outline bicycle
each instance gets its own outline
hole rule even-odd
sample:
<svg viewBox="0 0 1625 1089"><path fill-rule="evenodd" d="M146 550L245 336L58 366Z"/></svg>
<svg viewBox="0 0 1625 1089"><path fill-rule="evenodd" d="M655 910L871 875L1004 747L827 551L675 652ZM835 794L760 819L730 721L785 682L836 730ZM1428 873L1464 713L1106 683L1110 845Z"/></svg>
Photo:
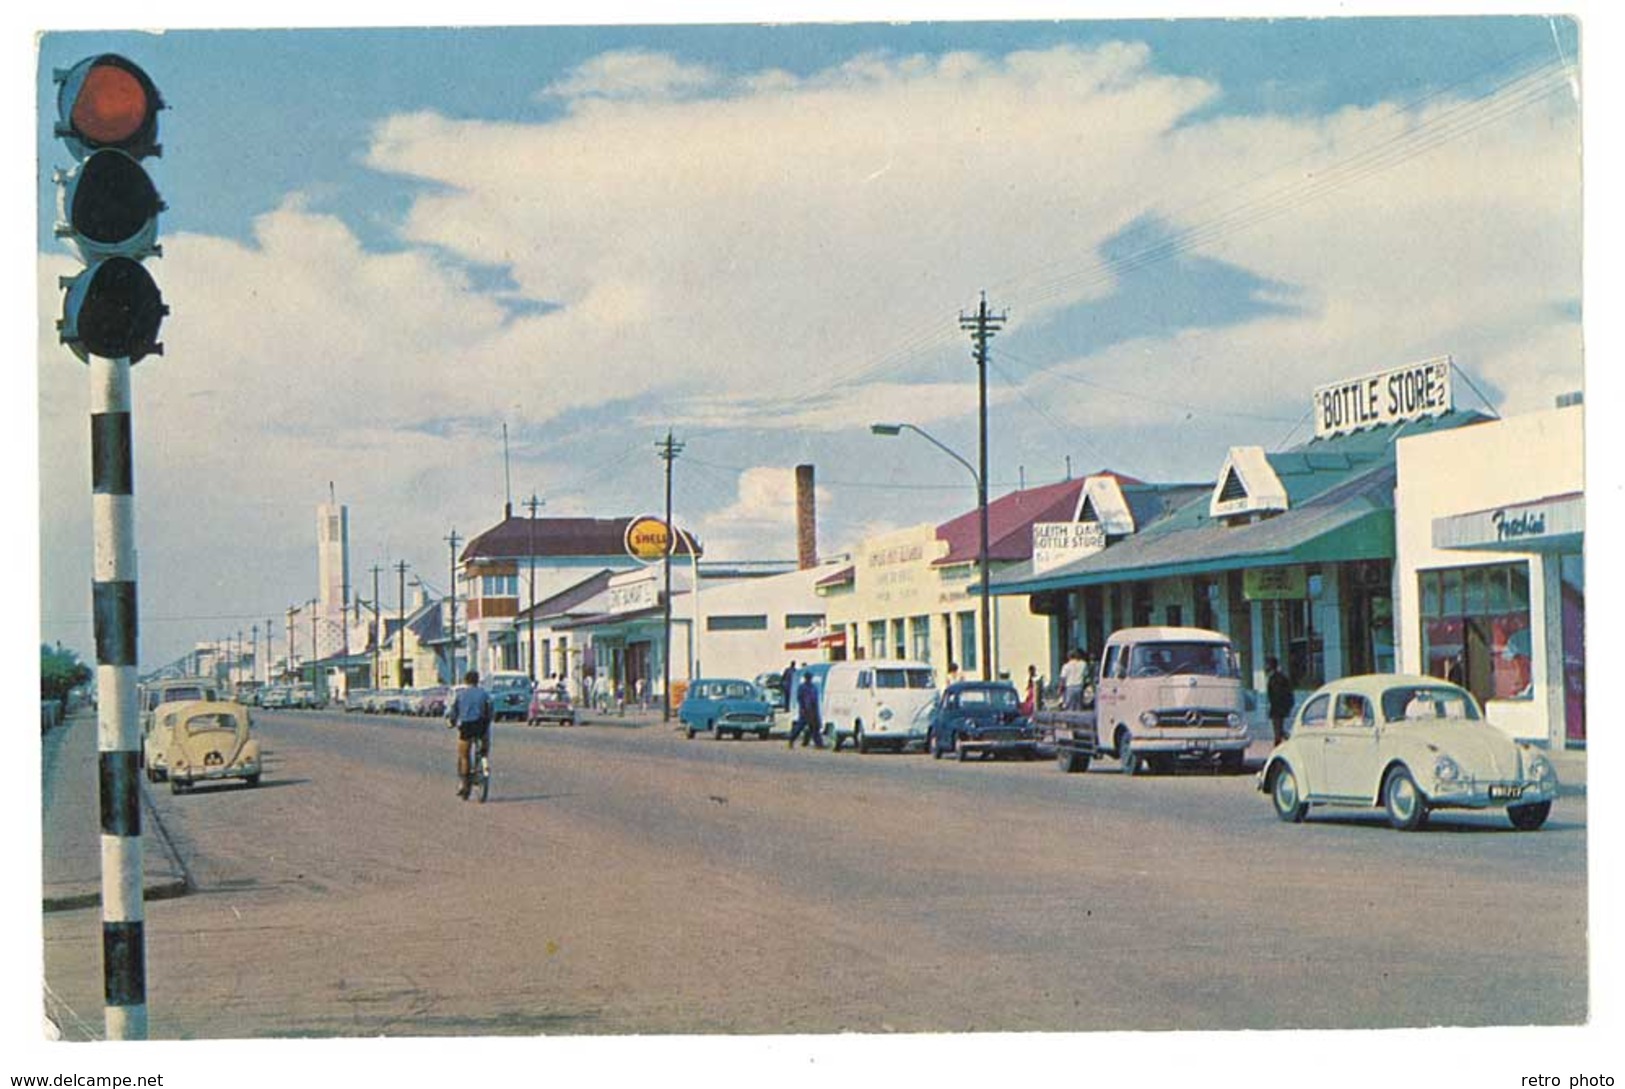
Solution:
<svg viewBox="0 0 1625 1089"><path fill-rule="evenodd" d="M469 791L466 797L471 798L477 793L479 802L483 803L487 800L491 778L491 766L489 757L490 739L488 733L483 737L471 743L469 758Z"/></svg>

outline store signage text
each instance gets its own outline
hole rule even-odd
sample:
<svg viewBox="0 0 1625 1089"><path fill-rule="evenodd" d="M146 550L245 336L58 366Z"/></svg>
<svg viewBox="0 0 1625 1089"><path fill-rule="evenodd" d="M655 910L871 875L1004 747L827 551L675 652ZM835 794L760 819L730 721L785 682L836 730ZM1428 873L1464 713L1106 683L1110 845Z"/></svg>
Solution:
<svg viewBox="0 0 1625 1089"><path fill-rule="evenodd" d="M1243 571L1243 595L1245 600L1252 601L1277 600L1301 600L1309 595L1307 572L1300 566L1275 568L1254 568Z"/></svg>
<svg viewBox="0 0 1625 1089"><path fill-rule="evenodd" d="M1036 575L1076 559L1102 551L1106 546L1106 535L1103 526L1098 522L1033 523L1033 570Z"/></svg>
<svg viewBox="0 0 1625 1089"><path fill-rule="evenodd" d="M1505 509L1493 511L1491 519L1495 532L1495 537L1498 542L1533 537L1544 536L1546 532L1546 516L1544 510L1527 510L1509 514Z"/></svg>
<svg viewBox="0 0 1625 1089"><path fill-rule="evenodd" d="M608 613L617 614L636 611L654 607L659 601L657 584L653 578L642 578L637 581L622 585L608 587Z"/></svg>
<svg viewBox="0 0 1625 1089"><path fill-rule="evenodd" d="M630 556L641 561L660 559L666 556L671 546L671 534L665 522L657 518L645 516L636 519L628 525L625 535L625 547Z"/></svg>
<svg viewBox="0 0 1625 1089"><path fill-rule="evenodd" d="M1450 357L1441 358L1317 388L1312 396L1316 438L1349 433L1357 430L1446 413L1453 407Z"/></svg>

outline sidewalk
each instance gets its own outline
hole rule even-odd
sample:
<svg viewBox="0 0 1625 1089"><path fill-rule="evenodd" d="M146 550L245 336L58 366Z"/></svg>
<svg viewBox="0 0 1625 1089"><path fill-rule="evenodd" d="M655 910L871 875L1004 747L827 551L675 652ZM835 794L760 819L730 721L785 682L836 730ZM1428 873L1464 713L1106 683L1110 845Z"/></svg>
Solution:
<svg viewBox="0 0 1625 1089"><path fill-rule="evenodd" d="M68 717L63 724L41 735L43 887L43 910L47 912L97 907L101 898L101 844L97 725L93 711L80 711ZM142 778L142 829L144 898L153 901L186 893L190 882L179 857L165 835L147 792L152 787Z"/></svg>

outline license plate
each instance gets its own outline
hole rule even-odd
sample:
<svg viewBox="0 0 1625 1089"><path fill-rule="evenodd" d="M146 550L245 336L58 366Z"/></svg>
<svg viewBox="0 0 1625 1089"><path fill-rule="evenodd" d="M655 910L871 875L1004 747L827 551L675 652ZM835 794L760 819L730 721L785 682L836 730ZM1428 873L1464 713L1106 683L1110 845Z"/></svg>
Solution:
<svg viewBox="0 0 1625 1089"><path fill-rule="evenodd" d="M1209 750L1210 746L1209 742L1202 740L1198 740L1187 743L1186 750L1192 752L1205 752Z"/></svg>
<svg viewBox="0 0 1625 1089"><path fill-rule="evenodd" d="M1525 788L1521 785L1491 784L1488 790L1488 796L1492 799L1499 800L1503 799L1514 800L1521 798Z"/></svg>

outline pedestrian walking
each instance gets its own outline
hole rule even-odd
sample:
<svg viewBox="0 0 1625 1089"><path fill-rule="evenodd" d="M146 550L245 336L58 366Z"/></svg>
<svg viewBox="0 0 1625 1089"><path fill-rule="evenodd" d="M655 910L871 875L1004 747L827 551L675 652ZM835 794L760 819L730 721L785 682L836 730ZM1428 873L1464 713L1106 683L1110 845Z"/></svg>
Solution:
<svg viewBox="0 0 1625 1089"><path fill-rule="evenodd" d="M819 750L825 747L822 739L823 727L820 711L818 693L813 681L812 675L809 671L802 674L799 687L796 692L797 715L788 740L788 746L793 749L799 736L803 747L807 746L809 738Z"/></svg>
<svg viewBox="0 0 1625 1089"><path fill-rule="evenodd" d="M1084 688L1086 681L1087 668L1081 648L1075 648L1062 668L1060 674L1063 697L1063 710L1072 711L1080 711L1084 709Z"/></svg>
<svg viewBox="0 0 1625 1089"><path fill-rule="evenodd" d="M1278 658L1266 657L1266 690L1268 709L1275 745L1280 745L1286 738L1286 722L1292 711L1295 700L1293 683L1290 677L1280 669Z"/></svg>
<svg viewBox="0 0 1625 1089"><path fill-rule="evenodd" d="M1040 701L1041 681L1036 672L1036 666L1029 665L1025 690L1025 694L1018 708L1019 713L1025 716L1031 716L1039 709Z"/></svg>

